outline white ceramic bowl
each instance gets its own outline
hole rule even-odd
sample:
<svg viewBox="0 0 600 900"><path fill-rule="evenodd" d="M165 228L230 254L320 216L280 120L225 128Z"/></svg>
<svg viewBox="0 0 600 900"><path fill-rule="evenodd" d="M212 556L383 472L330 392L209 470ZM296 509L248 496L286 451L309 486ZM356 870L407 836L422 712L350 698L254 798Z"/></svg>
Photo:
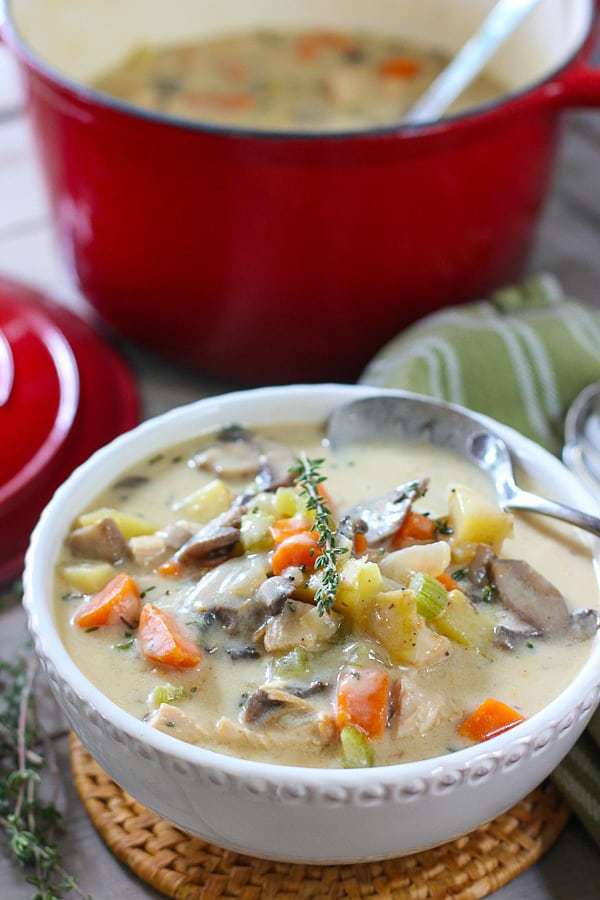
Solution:
<svg viewBox="0 0 600 900"><path fill-rule="evenodd" d="M365 770L344 770L289 767L247 761L186 744L152 729L111 702L79 672L60 641L51 608L53 569L63 538L76 514L121 471L160 449L235 421L256 427L272 423L321 422L337 404L384 391L361 387L326 385L271 388L203 400L148 421L98 452L66 481L47 507L33 535L26 562L25 605L36 647L56 696L75 732L101 765L138 800L186 830L216 844L265 858L312 863L352 862L385 858L425 849L461 835L506 810L536 786L557 766L586 725L600 697L600 637L595 639L590 658L569 687L545 709L512 730L484 744L434 759ZM482 418L504 437L521 466L555 497L594 512L594 503L567 469L551 455L512 430Z"/></svg>

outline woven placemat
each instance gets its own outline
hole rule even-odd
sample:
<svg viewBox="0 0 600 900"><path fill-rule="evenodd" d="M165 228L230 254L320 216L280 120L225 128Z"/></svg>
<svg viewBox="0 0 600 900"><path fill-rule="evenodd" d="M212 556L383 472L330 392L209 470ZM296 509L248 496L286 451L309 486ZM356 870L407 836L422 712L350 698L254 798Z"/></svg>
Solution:
<svg viewBox="0 0 600 900"><path fill-rule="evenodd" d="M81 799L101 837L114 854L139 877L166 896L178 900L214 900L219 897L240 900L293 900L298 897L313 900L355 900L383 898L387 900L479 900L506 884L534 864L554 842L566 823L569 813L554 787L548 783L535 791L505 814L467 836L430 851L380 863L326 867L279 863L252 858L219 848L188 835L141 805L109 778L73 734L70 745L72 773Z"/></svg>

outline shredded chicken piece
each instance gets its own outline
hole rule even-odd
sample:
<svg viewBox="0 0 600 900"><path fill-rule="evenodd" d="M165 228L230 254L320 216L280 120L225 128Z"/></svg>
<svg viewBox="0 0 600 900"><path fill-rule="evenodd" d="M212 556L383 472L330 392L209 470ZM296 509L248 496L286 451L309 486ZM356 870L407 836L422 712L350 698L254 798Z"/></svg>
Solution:
<svg viewBox="0 0 600 900"><path fill-rule="evenodd" d="M213 736L194 719L182 711L179 707L163 702L153 714L148 721L152 727L164 733L189 743L196 744L206 741Z"/></svg>
<svg viewBox="0 0 600 900"><path fill-rule="evenodd" d="M324 747L333 742L338 734L333 716L327 713L319 713L312 719L291 728L283 728L271 727L267 729L259 729L251 728L225 717L220 718L216 724L217 735L220 740L231 747L240 750L248 749L271 750L301 749L303 745L313 748Z"/></svg>
<svg viewBox="0 0 600 900"><path fill-rule="evenodd" d="M440 635L433 631L424 624L418 631L416 637L416 646L413 664L416 668L428 667L433 666L439 663L449 656L452 651L452 644L450 640L444 636Z"/></svg>
<svg viewBox="0 0 600 900"><path fill-rule="evenodd" d="M316 608L309 604L297 601L286 601L281 614L270 619L267 624L264 636L264 645L267 652L282 652L297 646L313 651L319 644L331 640L337 632L342 617L335 613L326 613L320 616Z"/></svg>
<svg viewBox="0 0 600 900"><path fill-rule="evenodd" d="M149 535L145 535L132 537L129 541L129 547L134 559L137 564L144 566L150 566L166 551L167 547L164 539L159 533Z"/></svg>
<svg viewBox="0 0 600 900"><path fill-rule="evenodd" d="M410 676L402 677L396 688L396 702L397 708L391 722L392 733L395 738L405 737L417 733L424 736L441 719L443 711L448 708L446 702L439 694L426 692L417 686Z"/></svg>
<svg viewBox="0 0 600 900"><path fill-rule="evenodd" d="M200 526L196 523L183 519L179 519L174 522L169 524L161 533L167 546L171 549L177 550L184 544L198 531Z"/></svg>
<svg viewBox="0 0 600 900"><path fill-rule="evenodd" d="M267 684L262 686L249 697L243 712L243 720L248 723L268 718L269 723L280 719L291 712L305 714L313 717L318 714L314 706L302 698L278 687L274 687Z"/></svg>

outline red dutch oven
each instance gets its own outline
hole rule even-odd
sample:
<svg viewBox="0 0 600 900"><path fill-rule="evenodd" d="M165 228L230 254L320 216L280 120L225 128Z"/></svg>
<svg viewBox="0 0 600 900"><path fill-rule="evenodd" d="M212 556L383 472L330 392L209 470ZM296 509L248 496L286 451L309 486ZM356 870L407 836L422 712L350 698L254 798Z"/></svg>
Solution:
<svg viewBox="0 0 600 900"><path fill-rule="evenodd" d="M550 181L564 109L600 105L600 73L587 67L599 16L594 0L546 0L513 37L493 65L511 89L499 101L431 126L384 128L337 134L272 133L188 123L143 111L90 89L85 82L137 43L154 39L174 40L253 23L356 26L426 37L438 33L451 52L480 19L492 0L420 0L320 3L315 0L223 0L219 2L140 0L7 0L5 36L20 60L61 246L83 293L103 319L128 336L231 381L268 382L354 378L380 345L405 325L435 308L478 296L520 275Z"/></svg>

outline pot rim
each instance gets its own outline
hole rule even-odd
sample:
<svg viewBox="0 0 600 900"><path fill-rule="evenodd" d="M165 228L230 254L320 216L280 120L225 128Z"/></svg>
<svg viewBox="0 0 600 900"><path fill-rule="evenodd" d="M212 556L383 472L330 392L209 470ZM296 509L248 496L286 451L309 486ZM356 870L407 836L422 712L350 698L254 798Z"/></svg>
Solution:
<svg viewBox="0 0 600 900"><path fill-rule="evenodd" d="M166 125L180 130L230 138L263 140L274 142L297 141L331 141L394 137L418 137L444 131L454 126L467 126L503 113L534 99L536 94L572 67L589 43L600 18L600 11L594 0L590 0L590 14L588 26L582 39L565 61L545 75L519 89L502 94L496 99L445 117L439 121L414 124L396 124L362 129L322 131L271 130L200 122L145 109L127 101L121 100L65 75L33 50L18 28L12 14L13 0L0 0L0 25L9 39L9 44L26 65L38 74L74 95L81 101L95 104L117 113L160 125Z"/></svg>
<svg viewBox="0 0 600 900"><path fill-rule="evenodd" d="M293 766L249 760L183 742L156 730L115 704L81 672L67 651L59 635L47 589L56 561L57 517L70 522L72 515L65 516L72 494L94 479L94 473L108 469L110 473L102 477L105 484L123 469L122 459L131 453L130 465L158 449L168 447L172 434L185 433L193 422L199 436L233 420L245 419L242 405L249 424L260 423L261 416L271 421L273 406L282 408L272 418L276 422L302 421L302 415L286 418L286 410L303 407L316 411L313 417L306 411L307 421L318 421L340 403L370 395L417 396L410 392L357 385L322 384L263 388L203 399L154 417L99 449L64 482L45 509L33 533L27 553L24 577L24 605L37 653L50 673L68 686L85 706L88 716L98 715L109 728L162 754L201 769L218 770L236 778L251 779L262 778L281 785L293 780L306 785L353 787L386 783L412 783L475 766L484 759L507 757L525 745L535 745L549 730L561 734L581 718L597 703L600 687L600 632L596 636L588 659L568 686L544 708L514 728L486 742L456 752L417 761L353 770ZM472 413L457 405L425 397L432 405L465 412L501 435L526 468L537 470L573 502L592 512L599 510L595 500L562 462L518 432L483 415ZM594 542L597 566L599 542Z"/></svg>

